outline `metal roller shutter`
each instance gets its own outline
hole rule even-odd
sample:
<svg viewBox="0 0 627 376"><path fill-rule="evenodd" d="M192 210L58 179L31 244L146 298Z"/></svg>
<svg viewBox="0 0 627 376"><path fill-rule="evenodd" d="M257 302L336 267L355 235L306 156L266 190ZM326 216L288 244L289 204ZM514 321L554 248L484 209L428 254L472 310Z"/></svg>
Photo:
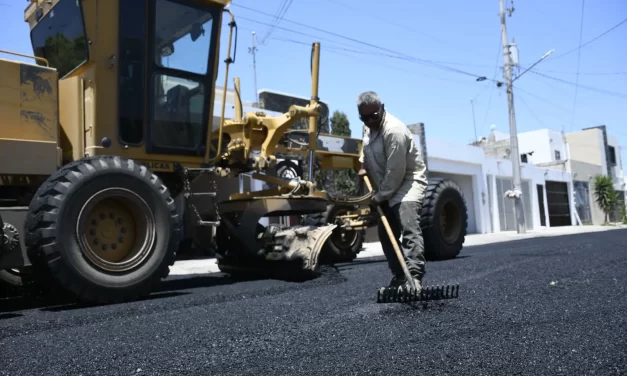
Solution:
<svg viewBox="0 0 627 376"><path fill-rule="evenodd" d="M546 181L546 186L547 204L549 215L549 222L551 227L566 226L571 226L571 213L567 182Z"/></svg>

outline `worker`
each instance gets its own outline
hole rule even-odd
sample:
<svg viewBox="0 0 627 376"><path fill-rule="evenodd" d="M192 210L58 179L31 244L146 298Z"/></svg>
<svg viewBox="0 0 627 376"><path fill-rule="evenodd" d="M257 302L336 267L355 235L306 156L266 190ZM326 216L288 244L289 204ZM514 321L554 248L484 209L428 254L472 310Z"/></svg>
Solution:
<svg viewBox="0 0 627 376"><path fill-rule="evenodd" d="M360 157L361 167L357 175L362 176L367 174L373 185L374 194L371 199L373 206L381 206L397 240L402 236L401 248L409 271L414 280L418 292L422 290L422 281L425 271L424 242L420 225L419 212L423 203L427 185L426 166L407 126L397 118L387 112L377 93L370 91L358 95L357 104L360 119L364 124L363 149ZM393 276L390 287L409 286L385 228L380 220L378 227L378 234L384 253Z"/></svg>

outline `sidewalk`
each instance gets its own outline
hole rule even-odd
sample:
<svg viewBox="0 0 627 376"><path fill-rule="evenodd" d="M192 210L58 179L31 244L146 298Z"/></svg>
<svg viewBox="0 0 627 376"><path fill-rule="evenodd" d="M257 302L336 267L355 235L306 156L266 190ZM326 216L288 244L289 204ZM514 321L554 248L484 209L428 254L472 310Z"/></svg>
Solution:
<svg viewBox="0 0 627 376"><path fill-rule="evenodd" d="M547 237L607 231L627 228L627 225L610 225L608 226L574 226L545 228L538 230L529 231L525 234L521 235L514 231L485 234L471 234L466 236L464 247L468 247L526 239L540 237ZM219 272L215 259L192 260L184 260L176 262L171 268L170 276L177 276L214 273ZM364 243L364 247L357 257L359 259L384 256L379 242L372 242L370 243Z"/></svg>

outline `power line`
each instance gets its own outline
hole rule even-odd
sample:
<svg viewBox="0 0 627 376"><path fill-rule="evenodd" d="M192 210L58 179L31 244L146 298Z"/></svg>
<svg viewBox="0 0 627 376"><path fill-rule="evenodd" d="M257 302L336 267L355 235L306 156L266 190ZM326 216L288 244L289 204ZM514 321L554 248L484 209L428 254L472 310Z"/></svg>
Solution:
<svg viewBox="0 0 627 376"><path fill-rule="evenodd" d="M578 53L577 62L577 70L574 95L573 108L571 123L571 131L573 129L576 110L577 97L579 85L579 71L580 67L581 49L583 32L584 12L585 4L585 0L582 0L581 15L580 27L579 40L579 48L577 49Z"/></svg>
<svg viewBox="0 0 627 376"><path fill-rule="evenodd" d="M519 93L517 96L517 99L519 99L527 109L532 116L533 117L537 120L536 121L546 128L550 128L543 122L539 119L521 95Z"/></svg>
<svg viewBox="0 0 627 376"><path fill-rule="evenodd" d="M486 77L451 67L428 60L416 58L416 57L373 44L349 37L333 32L325 30L309 25L285 19L284 21L320 32L334 36L339 38L348 40L353 42L397 55L413 61L432 66L473 77L478 81L481 81L487 79ZM271 17L273 16L269 14L256 9L237 4L233 5L254 12ZM256 20L248 19L250 21L264 24L264 23ZM282 27L276 26L277 29L290 30ZM247 19L247 18L239 16L239 18Z"/></svg>
<svg viewBox="0 0 627 376"><path fill-rule="evenodd" d="M535 98L545 104L548 104L569 114L571 114L572 110L566 108L556 104L549 100L536 94L526 90L518 86L514 86L516 90L525 93L530 96ZM586 119L589 123L594 124L602 124L602 122L600 122L590 119Z"/></svg>
<svg viewBox="0 0 627 376"><path fill-rule="evenodd" d="M382 54L381 52L364 50L358 50L341 47L336 47L336 48L346 52L350 52L354 53L371 55L376 56L380 56L387 57L399 60L408 61L414 62L415 59L410 59L400 56L389 54ZM292 39L271 38L275 40L280 40L288 42L292 42L297 44L310 45L310 43L300 41ZM470 64L459 63L451 62L439 61L429 60L431 62L440 64L459 65L472 65Z"/></svg>
<svg viewBox="0 0 627 376"><path fill-rule="evenodd" d="M576 75L601 76L622 75L627 75L627 71L619 72L573 72L559 71L540 69L533 69L538 72L542 72L558 74Z"/></svg>
<svg viewBox="0 0 627 376"><path fill-rule="evenodd" d="M451 45L457 48L461 48L478 56L485 57L485 56L479 54L475 51L469 49L458 43L454 43L437 37L415 29L408 26L390 20L386 18L363 11L363 9L358 8L348 5L336 0L325 0L328 2L335 4L340 5L346 8L366 15L372 17L372 18L389 24L397 27L414 33L418 35L425 36L439 42ZM485 67L491 67L491 65L479 65Z"/></svg>
<svg viewBox="0 0 627 376"><path fill-rule="evenodd" d="M616 25L590 40L583 44L580 43L579 47L577 47L562 54L556 56L549 60L553 60L558 59L579 50L595 41L627 22L627 18L616 24Z"/></svg>
<svg viewBox="0 0 627 376"><path fill-rule="evenodd" d="M288 20L284 20L308 28L332 35L358 43L384 51L391 52L397 56L391 55L388 56L403 60L416 62L441 68L447 70L467 75L483 80L485 77L481 76L444 65L436 61L431 60L421 59L379 46L348 37L335 33L319 29L315 27L303 24ZM279 26L275 26L275 28L299 34L317 38L317 36L315 36ZM264 25L268 25L270 24L240 16L237 17L239 18ZM254 9L240 5L237 6L252 10ZM261 14L268 15L267 13L260 12ZM379 51L376 55L382 55Z"/></svg>
<svg viewBox="0 0 627 376"><path fill-rule="evenodd" d="M281 30L300 35L324 41L329 41L334 44L338 45L351 46L349 44L332 40L332 39L327 38L299 31L283 27L275 27ZM242 16L238 16L238 19L243 19L255 23L262 25L270 25L270 24L253 19ZM307 43L307 45L311 46L311 43ZM276 39L275 37L270 39ZM304 43L306 42L301 42Z"/></svg>
<svg viewBox="0 0 627 376"><path fill-rule="evenodd" d="M328 46L326 50L330 53L354 59L366 64L370 64L384 67L398 71L403 71L411 75L430 78L437 80L446 81L475 87L477 85L472 84L467 81L462 81L439 77L427 74L420 74L413 70L409 70L401 69L397 66L393 66L382 63L378 61L369 60L365 60L357 56L352 55L345 52L351 52L351 50L347 50L343 48L339 47ZM273 37L272 40L296 44L310 47L310 43L289 39L285 39ZM416 63L411 61L407 62ZM386 58L386 55L382 56Z"/></svg>
<svg viewBox="0 0 627 376"><path fill-rule="evenodd" d="M554 77L537 72L533 70L530 70L531 73L559 82L570 85L573 85L585 90L593 91L610 96L617 97L623 99L627 99L627 94L597 88L589 86L586 86L575 83Z"/></svg>
<svg viewBox="0 0 627 376"><path fill-rule="evenodd" d="M261 42L258 44L265 45L266 45L266 42L272 33L274 29L280 22L283 18L292 3L292 0L283 0L272 23L268 32Z"/></svg>

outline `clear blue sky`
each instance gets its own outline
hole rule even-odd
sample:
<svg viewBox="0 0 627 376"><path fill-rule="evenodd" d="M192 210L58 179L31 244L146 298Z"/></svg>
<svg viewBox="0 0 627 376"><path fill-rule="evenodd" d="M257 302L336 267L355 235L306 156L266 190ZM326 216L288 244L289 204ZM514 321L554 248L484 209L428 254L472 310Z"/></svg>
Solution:
<svg viewBox="0 0 627 376"><path fill-rule="evenodd" d="M432 1L398 0L386 2L365 0L293 0L276 28L268 35L273 18L284 0L235 0L232 8L239 26L237 61L231 68L229 86L234 76L241 77L244 100L254 100L252 57L248 52L251 42L251 32L256 30L258 43L257 65L258 87L276 90L308 97L310 92L310 42L320 41L322 50L320 96L331 108L347 112L354 137L361 135L361 124L357 118L355 99L360 92L370 90L379 92L389 111L407 123L425 122L428 136L467 144L474 139L473 118L470 100L474 98L476 129L479 137L488 135L490 123L508 134L507 102L504 87L497 89L492 81L476 82L474 76L456 72L450 68L502 81L502 56L498 0L474 1ZM602 124L607 125L611 134L618 137L623 148L627 145L627 22L581 49L577 102L574 106L578 50L563 57L559 55L579 47L580 42L581 0L514 0L514 14L507 18L509 40L514 39L519 48L521 65L528 67L553 48L555 52L533 69L546 77L529 72L515 82L516 114L519 132L543 128L569 131ZM31 54L28 26L22 19L26 1L0 0L0 24L4 26L0 39L0 48ZM585 3L582 42L586 42L627 18L627 2L623 0L589 0ZM408 61L412 58L435 62L446 68ZM307 25L353 39L346 39L293 23ZM222 53L226 51L226 35L223 35ZM260 14L242 7L253 8L270 15ZM222 85L222 74L217 84ZM368 46L355 40L379 47Z"/></svg>

